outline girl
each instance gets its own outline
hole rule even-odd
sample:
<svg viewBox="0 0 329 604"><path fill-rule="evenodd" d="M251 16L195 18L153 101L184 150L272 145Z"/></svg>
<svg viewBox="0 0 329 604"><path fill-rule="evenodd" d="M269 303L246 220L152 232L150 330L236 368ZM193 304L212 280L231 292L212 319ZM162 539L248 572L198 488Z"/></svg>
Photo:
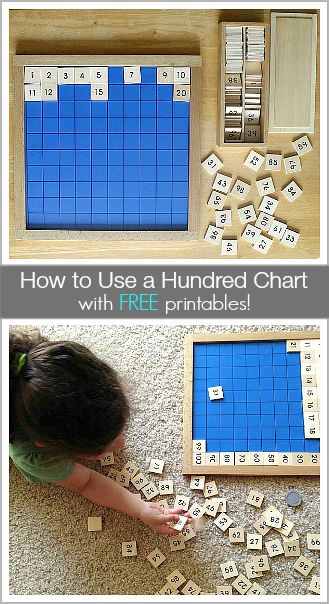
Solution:
<svg viewBox="0 0 329 604"><path fill-rule="evenodd" d="M170 535L178 534L169 525L176 522L183 510L179 508L170 510L161 508L155 503L146 502L102 474L83 465L83 459L95 460L100 459L110 450L123 448L125 442L124 429L129 416L129 405L114 370L85 347L79 344L65 341L52 342L38 334L17 333L11 332L9 345L10 363L10 456L16 466L30 483L52 483L70 489L96 503L125 513L140 520L159 533Z"/></svg>

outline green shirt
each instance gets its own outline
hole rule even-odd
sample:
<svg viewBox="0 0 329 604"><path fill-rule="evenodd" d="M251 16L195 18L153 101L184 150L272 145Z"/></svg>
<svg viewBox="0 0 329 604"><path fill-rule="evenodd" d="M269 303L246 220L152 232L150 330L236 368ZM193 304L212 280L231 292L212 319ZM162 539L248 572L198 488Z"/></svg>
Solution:
<svg viewBox="0 0 329 604"><path fill-rule="evenodd" d="M9 454L15 465L18 469L30 483L45 483L63 480L69 477L73 470L74 462L63 456L52 454L43 449L38 447L30 442L18 441L9 445Z"/></svg>

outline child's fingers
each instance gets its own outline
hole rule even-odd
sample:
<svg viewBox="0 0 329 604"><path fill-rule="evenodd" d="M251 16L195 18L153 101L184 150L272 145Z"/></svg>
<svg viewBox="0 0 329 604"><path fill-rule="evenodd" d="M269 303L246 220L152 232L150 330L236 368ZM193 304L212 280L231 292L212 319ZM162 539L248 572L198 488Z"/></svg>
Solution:
<svg viewBox="0 0 329 604"><path fill-rule="evenodd" d="M171 509L167 509L165 510L167 514L174 514L185 515L184 510L183 508L179 507L177 508Z"/></svg>

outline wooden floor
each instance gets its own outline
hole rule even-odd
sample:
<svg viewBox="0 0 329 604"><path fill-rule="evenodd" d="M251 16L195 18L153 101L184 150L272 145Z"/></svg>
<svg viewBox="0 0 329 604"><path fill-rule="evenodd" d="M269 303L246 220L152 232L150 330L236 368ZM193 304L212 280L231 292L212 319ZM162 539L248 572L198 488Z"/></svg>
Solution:
<svg viewBox="0 0 329 604"><path fill-rule="evenodd" d="M211 151L215 151L224 163L223 171L247 180L255 179L252 172L242 165L249 150L245 148L219 149L216 145L217 95L218 79L218 21L270 21L270 12L261 10L22 10L10 10L10 43L11 69L13 55L20 54L201 54L203 62L202 77L201 144L202 157L206 157ZM214 210L209 209L206 204L211 190L212 179L204 171L201 176L200 207L201 220L200 239L192 241L151 242L60 241L31 241L17 240L15 232L12 165L13 151L11 126L10 153L11 164L10 183L10 257L16 259L76 259L80 258L101 259L209 259L228 260L219 256L219 248L203 241L203 237L209 222L214 223ZM300 239L295 249L291 250L278 242L274 242L267 256L253 252L249 244L239 240L239 259L310 259L319 257L320 196L319 191L319 59L317 63L316 124L315 133L310 136L314 151L302 158L303 169L296 179L303 189L303 196L290 205L280 194L280 203L276 212L277 218L288 223L289 227L300 232ZM269 134L268 152L295 153L290 141L297 136L285 134ZM225 236L240 236L243 229L239 223L237 213L233 211L234 226L225 228ZM282 172L273 174L278 189L287 184L291 179ZM258 207L259 200L255 184L248 199ZM234 210L236 202L230 195L229 202ZM13 90L11 76L10 97L12 104ZM10 123L12 127L13 121L11 103Z"/></svg>

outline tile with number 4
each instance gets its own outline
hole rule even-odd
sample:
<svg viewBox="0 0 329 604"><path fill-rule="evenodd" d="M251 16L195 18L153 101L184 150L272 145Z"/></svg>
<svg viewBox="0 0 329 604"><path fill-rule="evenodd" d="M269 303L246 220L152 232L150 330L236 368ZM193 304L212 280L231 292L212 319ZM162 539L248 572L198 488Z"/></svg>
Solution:
<svg viewBox="0 0 329 604"><path fill-rule="evenodd" d="M229 192L230 186L232 181L232 177L221 173L217 173L215 178L213 184L212 188L218 192L227 193Z"/></svg>
<svg viewBox="0 0 329 604"><path fill-rule="evenodd" d="M162 552L157 548L156 548L146 557L152 565L155 568L159 567L166 559L166 558Z"/></svg>
<svg viewBox="0 0 329 604"><path fill-rule="evenodd" d="M272 177L268 177L256 181L256 183L259 195L262 197L266 195L270 195L270 194L275 192L275 188Z"/></svg>
<svg viewBox="0 0 329 604"><path fill-rule="evenodd" d="M238 241L235 239L222 239L221 246L221 255L230 256L234 256L238 255Z"/></svg>
<svg viewBox="0 0 329 604"><path fill-rule="evenodd" d="M267 195L266 194L263 198L261 203L259 207L259 211L263 212L270 215L273 215L279 202L279 201L272 197Z"/></svg>
<svg viewBox="0 0 329 604"><path fill-rule="evenodd" d="M238 213L241 224L245 224L256 220L256 213L253 204L249 204L249 205L238 208Z"/></svg>
<svg viewBox="0 0 329 604"><path fill-rule="evenodd" d="M291 181L285 188L281 190L282 193L286 198L289 202L293 202L300 197L301 193L302 195L302 190L295 181Z"/></svg>

